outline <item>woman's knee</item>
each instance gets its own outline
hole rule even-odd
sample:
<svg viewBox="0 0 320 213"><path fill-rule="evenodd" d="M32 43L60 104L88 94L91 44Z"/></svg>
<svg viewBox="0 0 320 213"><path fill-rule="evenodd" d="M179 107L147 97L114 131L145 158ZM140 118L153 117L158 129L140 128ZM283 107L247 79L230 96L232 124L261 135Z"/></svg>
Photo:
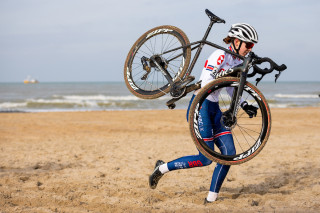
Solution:
<svg viewBox="0 0 320 213"><path fill-rule="evenodd" d="M235 150L234 146L230 148L229 147L227 154L228 155L235 155L236 154L236 150Z"/></svg>
<svg viewBox="0 0 320 213"><path fill-rule="evenodd" d="M230 133L230 135L226 135L219 137L217 143L218 147L223 155L234 155L236 154L236 150L234 144L233 139L231 135Z"/></svg>
<svg viewBox="0 0 320 213"><path fill-rule="evenodd" d="M204 156L205 155L200 154L200 161L202 162L203 166L207 166L211 164L213 162L211 160Z"/></svg>
<svg viewBox="0 0 320 213"><path fill-rule="evenodd" d="M235 147L233 146L228 146L222 145L224 146L220 146L219 148L222 154L225 155L235 155L236 153Z"/></svg>

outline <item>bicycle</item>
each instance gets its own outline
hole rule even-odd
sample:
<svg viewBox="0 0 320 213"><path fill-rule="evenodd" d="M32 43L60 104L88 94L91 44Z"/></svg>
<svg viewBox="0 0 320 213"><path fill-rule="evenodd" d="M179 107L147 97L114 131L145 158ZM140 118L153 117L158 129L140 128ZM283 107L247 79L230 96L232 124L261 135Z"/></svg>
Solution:
<svg viewBox="0 0 320 213"><path fill-rule="evenodd" d="M236 165L249 161L261 151L267 142L271 128L271 113L266 99L257 87L246 80L258 74L262 75L256 81L256 85L260 82L265 75L275 70L279 72L275 77L275 83L280 75L287 67L283 63L280 67L274 61L267 57L260 58L251 51L246 58L214 43L206 40L214 23L224 23L226 22L207 9L205 11L210 19L210 23L204 35L202 40L190 43L184 32L180 29L174 26L166 25L153 28L142 35L135 43L129 52L124 67L124 76L127 87L135 96L145 99L151 99L158 98L166 94L170 94L173 98L166 103L170 109L175 109L175 102L184 97L188 93L195 90L199 90L191 105L189 115L189 127L192 139L199 151L212 161L227 165ZM222 154L209 148L205 143L200 133L198 123L199 111L203 102L209 94L220 91L219 100L219 105L222 113L221 124L232 132L237 153L231 156ZM204 45L208 45L226 52L242 60L243 64L216 74L216 79L205 86L201 89L201 81L193 84L189 84L195 79L190 75L199 56ZM244 100L257 107L257 116L247 117L245 112L240 108L240 100ZM269 68L262 69L256 66L266 62L269 63ZM233 91L232 96L228 95L223 88L232 87ZM197 49L190 66L191 52ZM254 71L248 73L252 67Z"/></svg>

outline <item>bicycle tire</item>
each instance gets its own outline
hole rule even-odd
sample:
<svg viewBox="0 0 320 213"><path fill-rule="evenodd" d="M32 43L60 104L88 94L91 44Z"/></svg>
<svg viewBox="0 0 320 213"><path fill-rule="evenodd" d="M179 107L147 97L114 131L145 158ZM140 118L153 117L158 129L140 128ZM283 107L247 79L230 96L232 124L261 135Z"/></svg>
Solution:
<svg viewBox="0 0 320 213"><path fill-rule="evenodd" d="M239 110L237 114L237 122L230 131L231 131L236 151L236 155L222 155L215 146L214 151L207 146L202 138L199 130L198 121L199 111L203 102L210 93L220 90L219 101L219 107L222 112L228 110L231 99L227 92L223 93L221 92L227 87L236 87L239 83L239 79L234 77L227 77L215 80L209 83L201 89L194 99L190 107L189 120L189 127L192 139L199 151L209 159L224 165L237 165L248 161L255 157L262 150L266 143L270 134L271 126L271 113L267 101L263 95L255 86L248 82L245 83L242 99L259 108L256 117L250 118L239 106Z"/></svg>
<svg viewBox="0 0 320 213"><path fill-rule="evenodd" d="M168 70L175 82L183 79L189 65L191 56L191 46L185 47L170 53L164 54L165 50L172 49L188 45L190 44L189 40L184 32L180 29L176 27L167 25L162 26L159 26L152 29L143 34L134 44L127 55L124 68L124 76L125 82L130 92L136 96L143 99L154 99L162 96L168 93L171 86L157 67L150 66L150 70L148 74L146 70L143 69L143 65L141 59L143 56L149 58L155 55L165 62L169 61L171 62L167 64ZM181 58L170 61L170 59L174 58L173 55L175 56L181 54ZM142 79L147 73L147 79Z"/></svg>

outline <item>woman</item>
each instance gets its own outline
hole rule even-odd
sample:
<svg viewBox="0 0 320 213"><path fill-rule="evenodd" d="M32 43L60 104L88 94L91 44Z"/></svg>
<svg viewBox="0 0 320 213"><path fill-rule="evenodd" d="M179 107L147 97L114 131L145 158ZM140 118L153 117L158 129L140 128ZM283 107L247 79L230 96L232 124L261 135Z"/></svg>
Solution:
<svg viewBox="0 0 320 213"><path fill-rule="evenodd" d="M221 112L218 103L219 92L216 92L209 95L202 105L202 107L199 113L199 127L200 133L207 145L213 150L215 143L217 146L224 155L232 155L236 154L232 135L229 129L228 131L220 122L222 113ZM258 42L258 36L256 30L248 24L244 23L233 24L227 36L223 41L227 44L231 44L228 49L242 56L246 56L252 49L254 44ZM155 168L149 179L149 184L152 189L155 189L161 177L166 173L173 170L207 166L213 162L207 158L200 152L197 155L185 156L177 159L170 162L166 163L161 160L157 160ZM215 74L241 64L242 60L219 49L212 53L206 62L200 77L201 83L201 87L204 87L206 84L215 79ZM229 170L230 166L226 165L217 164L213 173L210 190L206 199L205 197L205 204L216 200L222 184ZM247 113L250 117L255 116L257 112L257 108L249 104L245 101L241 101L241 106ZM190 101L187 116L188 117L190 105L198 91L196 91ZM228 92L231 97L233 91L231 87Z"/></svg>

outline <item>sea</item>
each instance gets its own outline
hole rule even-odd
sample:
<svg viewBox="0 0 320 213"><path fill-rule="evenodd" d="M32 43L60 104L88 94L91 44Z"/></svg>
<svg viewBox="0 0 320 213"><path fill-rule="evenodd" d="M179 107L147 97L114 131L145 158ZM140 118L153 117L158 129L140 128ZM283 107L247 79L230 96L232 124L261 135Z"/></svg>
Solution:
<svg viewBox="0 0 320 213"><path fill-rule="evenodd" d="M43 112L66 111L103 111L126 110L140 110L167 109L166 102L171 99L169 95L166 95L157 99L149 100L145 100L137 97L130 93L124 82L76 82L43 83L42 82L35 84L13 83L0 83L0 112ZM316 107L320 107L320 82L260 82L258 87L268 101L270 108L276 108ZM187 109L191 94L187 95L176 103L176 109Z"/></svg>

